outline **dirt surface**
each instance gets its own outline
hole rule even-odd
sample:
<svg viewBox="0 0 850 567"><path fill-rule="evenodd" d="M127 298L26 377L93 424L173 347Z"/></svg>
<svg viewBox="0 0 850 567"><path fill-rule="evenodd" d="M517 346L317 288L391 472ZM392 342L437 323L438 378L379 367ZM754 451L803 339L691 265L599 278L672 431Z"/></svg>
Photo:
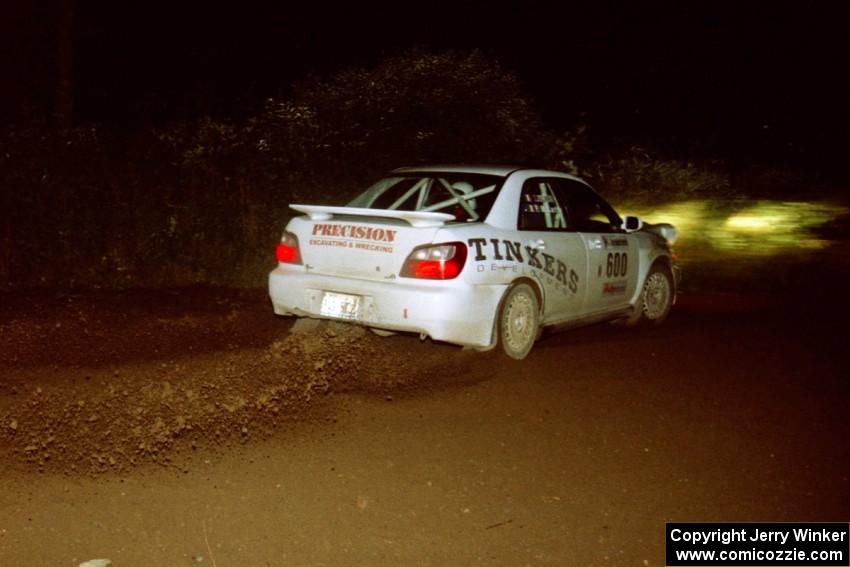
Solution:
<svg viewBox="0 0 850 567"><path fill-rule="evenodd" d="M783 297L686 294L665 326L636 333L601 325L544 338L523 363L402 336L379 338L361 328L334 324L291 331L291 321L273 317L262 292L186 289L81 295L11 294L0 296L0 509L0 565L70 565L105 556L116 565L663 565L663 521L846 521L850 497L847 396L845 311L831 304L800 305Z"/></svg>
<svg viewBox="0 0 850 567"><path fill-rule="evenodd" d="M174 457L184 450L210 446L218 448L255 437L266 437L289 419L301 416L315 398L335 391L392 392L414 386L430 374L442 375L440 355L412 341L382 340L361 326L301 321L293 334L292 320L275 318L261 294L226 290L187 289L180 292L133 292L100 296L8 296L0 315L0 425L0 449L11 464L25 464L39 472L88 473L123 472L148 462L175 466Z"/></svg>

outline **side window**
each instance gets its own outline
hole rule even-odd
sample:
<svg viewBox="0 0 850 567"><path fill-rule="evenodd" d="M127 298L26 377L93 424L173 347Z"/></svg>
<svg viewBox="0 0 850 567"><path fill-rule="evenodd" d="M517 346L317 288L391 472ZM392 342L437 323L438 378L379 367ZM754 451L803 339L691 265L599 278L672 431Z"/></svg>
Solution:
<svg viewBox="0 0 850 567"><path fill-rule="evenodd" d="M621 220L611 206L595 193L583 184L568 180L564 180L562 186L566 194L568 218L572 229L582 232L619 232Z"/></svg>
<svg viewBox="0 0 850 567"><path fill-rule="evenodd" d="M565 204L559 200L549 179L528 179L524 184L520 198L518 225L518 230L555 231L561 231L566 230L567 226L565 210Z"/></svg>

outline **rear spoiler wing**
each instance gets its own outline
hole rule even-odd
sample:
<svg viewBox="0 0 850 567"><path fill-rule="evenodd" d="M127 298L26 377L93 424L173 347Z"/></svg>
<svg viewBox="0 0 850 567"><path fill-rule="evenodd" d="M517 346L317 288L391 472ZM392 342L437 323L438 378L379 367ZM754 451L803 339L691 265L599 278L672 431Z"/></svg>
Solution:
<svg viewBox="0 0 850 567"><path fill-rule="evenodd" d="M357 216L374 217L400 219L405 221L414 227L436 227L443 226L447 221L455 220L455 216L445 213L418 211L409 211L336 206L326 206L291 204L290 208L298 212L306 214L312 220L330 220L334 215Z"/></svg>

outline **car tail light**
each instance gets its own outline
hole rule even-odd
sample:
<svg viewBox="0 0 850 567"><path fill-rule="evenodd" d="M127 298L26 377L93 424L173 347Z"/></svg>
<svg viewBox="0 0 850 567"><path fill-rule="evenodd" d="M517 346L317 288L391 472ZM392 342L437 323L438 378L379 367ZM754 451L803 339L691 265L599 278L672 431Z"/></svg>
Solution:
<svg viewBox="0 0 850 567"><path fill-rule="evenodd" d="M467 255L467 246L461 242L448 243L420 246L414 249L406 259L400 275L406 277L425 279L437 279L442 280L455 278L460 274L464 267Z"/></svg>
<svg viewBox="0 0 850 567"><path fill-rule="evenodd" d="M276 258L279 263L302 264L297 236L289 232L284 232L280 244L276 246L275 254Z"/></svg>

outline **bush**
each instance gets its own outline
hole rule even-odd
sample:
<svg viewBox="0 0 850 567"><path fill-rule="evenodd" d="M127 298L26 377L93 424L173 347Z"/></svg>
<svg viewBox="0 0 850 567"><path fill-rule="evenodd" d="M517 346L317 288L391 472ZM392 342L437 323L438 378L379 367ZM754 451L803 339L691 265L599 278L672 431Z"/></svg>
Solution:
<svg viewBox="0 0 850 567"><path fill-rule="evenodd" d="M541 162L555 142L521 90L516 76L479 52L415 50L384 59L372 68L351 67L325 78L312 78L297 85L288 99L269 99L257 115L242 121L211 119L165 125L117 137L94 125L58 131L45 121L30 121L0 130L0 213L0 282L9 287L40 285L98 287L207 284L261 286L272 263L270 252L289 215L290 202L342 203L380 174L393 167L430 162Z"/></svg>
<svg viewBox="0 0 850 567"><path fill-rule="evenodd" d="M715 162L700 164L690 161L657 157L647 150L639 147L631 147L624 154L603 156L586 165L582 173L599 191L613 199L630 202L647 204L682 201L699 198L721 199L733 195L729 177L723 164Z"/></svg>
<svg viewBox="0 0 850 567"><path fill-rule="evenodd" d="M0 132L0 190L2 194L0 204L0 281L50 282L59 279L93 260L85 254L102 246L108 227L97 206L109 192L109 157L100 130L91 126L58 131L51 131L44 121L35 120L22 126L9 127Z"/></svg>
<svg viewBox="0 0 850 567"><path fill-rule="evenodd" d="M295 98L300 105L314 109L322 147L329 164L349 165L351 157L369 155L381 171L400 163L502 161L517 162L535 158L550 145L538 116L522 93L517 78L477 51L467 52L451 51L436 53L416 50L385 60L373 69L354 68L344 70L329 79L308 81L296 87Z"/></svg>

